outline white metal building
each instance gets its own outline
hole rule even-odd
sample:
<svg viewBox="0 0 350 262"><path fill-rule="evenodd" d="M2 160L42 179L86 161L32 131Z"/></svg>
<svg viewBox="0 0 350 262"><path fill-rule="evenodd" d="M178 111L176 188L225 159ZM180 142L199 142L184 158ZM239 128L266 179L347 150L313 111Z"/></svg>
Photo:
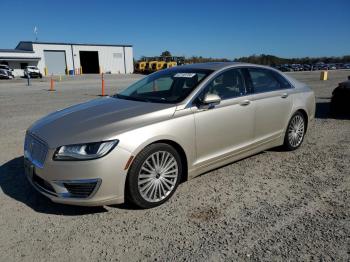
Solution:
<svg viewBox="0 0 350 262"><path fill-rule="evenodd" d="M21 41L15 49L0 49L0 64L6 64L13 69L16 76L23 76L23 70L26 66L31 65L37 66L43 75L81 74L102 73L122 74L133 73L133 47L130 45L114 45L92 44L62 43Z"/></svg>

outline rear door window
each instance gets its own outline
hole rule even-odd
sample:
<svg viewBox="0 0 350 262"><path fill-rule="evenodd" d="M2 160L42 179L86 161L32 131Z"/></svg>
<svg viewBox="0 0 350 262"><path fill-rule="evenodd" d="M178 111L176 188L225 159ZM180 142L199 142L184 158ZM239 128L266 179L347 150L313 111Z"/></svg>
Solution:
<svg viewBox="0 0 350 262"><path fill-rule="evenodd" d="M248 70L251 82L252 88L254 93L261 93L274 91L284 89L292 87L291 86L287 80L283 77L277 73L267 69L259 68L248 68Z"/></svg>

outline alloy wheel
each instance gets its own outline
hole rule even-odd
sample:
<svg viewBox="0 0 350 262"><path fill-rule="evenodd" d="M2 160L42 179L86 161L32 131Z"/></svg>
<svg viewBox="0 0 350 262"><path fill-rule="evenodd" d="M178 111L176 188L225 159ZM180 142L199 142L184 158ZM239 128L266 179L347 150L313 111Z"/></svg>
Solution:
<svg viewBox="0 0 350 262"><path fill-rule="evenodd" d="M179 172L178 168L178 164L176 159L170 152L164 151L157 151L149 156L143 163L140 169L138 176L138 189L140 194L144 200L151 202L157 202L161 201L169 195L173 191L176 186Z"/></svg>
<svg viewBox="0 0 350 262"><path fill-rule="evenodd" d="M288 140L291 146L295 148L299 146L301 143L303 139L305 129L305 125L303 117L299 114L296 114L292 119L290 122L288 129Z"/></svg>

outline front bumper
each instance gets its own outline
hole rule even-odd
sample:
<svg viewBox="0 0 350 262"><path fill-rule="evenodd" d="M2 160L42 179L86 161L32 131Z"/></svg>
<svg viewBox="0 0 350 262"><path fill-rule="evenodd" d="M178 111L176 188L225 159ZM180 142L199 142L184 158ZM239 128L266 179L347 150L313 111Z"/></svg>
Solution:
<svg viewBox="0 0 350 262"><path fill-rule="evenodd" d="M31 78L42 77L42 74L39 72L27 72L26 75L29 75Z"/></svg>
<svg viewBox="0 0 350 262"><path fill-rule="evenodd" d="M117 146L106 156L98 159L86 161L53 161L52 157L54 153L54 149L49 149L46 159L42 167L36 165L26 158L24 162L26 176L35 189L53 201L53 202L73 205L90 206L99 206L113 204L119 204L124 202L124 191L127 172L125 166L132 153Z"/></svg>
<svg viewBox="0 0 350 262"><path fill-rule="evenodd" d="M39 73L30 73L30 77L32 78L36 78L41 77L41 74Z"/></svg>

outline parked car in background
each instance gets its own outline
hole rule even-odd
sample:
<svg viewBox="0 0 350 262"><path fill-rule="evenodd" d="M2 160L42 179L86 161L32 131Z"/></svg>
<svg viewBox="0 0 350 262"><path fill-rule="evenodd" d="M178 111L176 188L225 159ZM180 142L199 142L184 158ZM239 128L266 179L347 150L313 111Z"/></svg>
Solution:
<svg viewBox="0 0 350 262"><path fill-rule="evenodd" d="M97 206L121 203L127 201L143 208L155 207L165 202L172 196L180 182L221 166L225 165L272 147L283 145L286 150L295 150L301 146L307 129L315 114L315 97L313 92L308 86L270 67L241 63L204 63L174 67L156 72L140 80L114 96L94 100L52 113L33 124L26 132L24 148L24 162L26 176L37 190L55 202L77 205Z"/></svg>
<svg viewBox="0 0 350 262"><path fill-rule="evenodd" d="M13 72L13 68L12 70L8 65L2 64L0 64L0 69L7 71L7 74L9 78L14 78Z"/></svg>
<svg viewBox="0 0 350 262"><path fill-rule="evenodd" d="M279 68L280 71L285 72L292 72L293 70L290 66L285 64L286 65L281 65Z"/></svg>
<svg viewBox="0 0 350 262"><path fill-rule="evenodd" d="M327 66L328 70L336 70L337 68L335 64L328 64Z"/></svg>
<svg viewBox="0 0 350 262"><path fill-rule="evenodd" d="M325 66L321 66L320 70L329 70L329 69L328 65L323 65Z"/></svg>
<svg viewBox="0 0 350 262"><path fill-rule="evenodd" d="M299 64L292 64L291 67L293 70L294 71L303 71L303 66Z"/></svg>
<svg viewBox="0 0 350 262"><path fill-rule="evenodd" d="M328 66L323 62L317 62L319 63L315 63L313 66L313 70L328 70Z"/></svg>
<svg viewBox="0 0 350 262"><path fill-rule="evenodd" d="M291 64L290 66L293 72L294 71L299 71L299 69L297 65L295 64Z"/></svg>
<svg viewBox="0 0 350 262"><path fill-rule="evenodd" d="M313 70L328 70L328 65L324 64L322 65L314 65L313 69L314 68Z"/></svg>
<svg viewBox="0 0 350 262"><path fill-rule="evenodd" d="M27 66L24 70L24 77L28 77L28 75L32 78L42 78L42 75L39 69L35 66Z"/></svg>
<svg viewBox="0 0 350 262"><path fill-rule="evenodd" d="M339 83L338 87L335 88L332 93L331 103L330 107L331 111L331 114L334 116L349 117L350 119L350 78L349 76L349 80L344 82Z"/></svg>
<svg viewBox="0 0 350 262"><path fill-rule="evenodd" d="M342 63L336 63L335 65L337 69L344 69L344 64Z"/></svg>
<svg viewBox="0 0 350 262"><path fill-rule="evenodd" d="M302 70L305 71L311 71L311 65L309 64L303 64L302 66Z"/></svg>
<svg viewBox="0 0 350 262"><path fill-rule="evenodd" d="M279 70L281 66L280 65L272 64L273 65L269 65L272 67L278 70Z"/></svg>
<svg viewBox="0 0 350 262"><path fill-rule="evenodd" d="M2 69L0 69L0 79L12 79L13 77L8 70Z"/></svg>

